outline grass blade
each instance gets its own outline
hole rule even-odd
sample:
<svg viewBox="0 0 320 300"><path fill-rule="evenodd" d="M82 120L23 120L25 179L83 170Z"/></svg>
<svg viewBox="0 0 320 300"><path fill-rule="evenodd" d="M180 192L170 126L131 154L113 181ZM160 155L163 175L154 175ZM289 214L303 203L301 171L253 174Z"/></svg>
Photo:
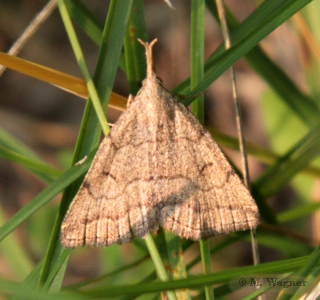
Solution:
<svg viewBox="0 0 320 300"><path fill-rule="evenodd" d="M205 5L205 0L193 0L191 3L191 26L190 49L190 55L191 77L190 75L191 83L191 89L195 88L203 79L204 75L204 27ZM200 240L200 249L202 262L203 274L211 274L210 253L210 248L208 240ZM204 122L204 98L201 94L192 104L192 111L202 124ZM205 286L205 297L207 300L214 299L214 294L213 287L209 286Z"/></svg>
<svg viewBox="0 0 320 300"><path fill-rule="evenodd" d="M95 73L93 77L104 112L105 111L110 97L117 68L117 64L109 62L119 61L120 54L123 42L132 1L124 0L117 1L113 0L110 4L109 10L104 30ZM85 110L81 126L79 135L74 153L73 163L79 160L83 157L93 148L95 148L99 141L101 130L98 123L98 119L92 105L91 101L88 101ZM39 287L44 284L52 266L55 253L59 248L58 239L60 232L60 226L69 205L80 185L81 180L78 180L66 189L62 198L59 213L54 226L39 282Z"/></svg>
<svg viewBox="0 0 320 300"><path fill-rule="evenodd" d="M94 156L93 152L88 155L87 160L80 165L75 165L65 172L57 179L53 182L21 209L8 220L5 224L0 227L0 241L2 240L23 222L60 192L67 186L80 176L84 174L88 169Z"/></svg>
<svg viewBox="0 0 320 300"><path fill-rule="evenodd" d="M312 1L306 0L301 1L273 0L267 0L262 3L246 20L239 25L235 18L229 13L227 13L229 29L234 29L231 34L232 46L227 52L222 45L212 54L205 64L205 77L191 93L203 92L208 86L241 57L245 56L251 66L262 76L266 79L269 83L282 97L286 104L291 107L298 116L310 125L314 125L318 123L319 108L313 100L300 91L297 87L283 71L264 54L257 44L290 16ZM190 77L173 90L180 93L190 93ZM216 16L214 0L206 0L207 6ZM186 105L190 104L191 100L186 102Z"/></svg>

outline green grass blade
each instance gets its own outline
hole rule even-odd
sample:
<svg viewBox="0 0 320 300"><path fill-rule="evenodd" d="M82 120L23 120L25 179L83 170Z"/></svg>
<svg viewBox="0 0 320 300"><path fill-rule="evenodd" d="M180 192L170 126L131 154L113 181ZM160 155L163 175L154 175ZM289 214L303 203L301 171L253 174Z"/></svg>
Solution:
<svg viewBox="0 0 320 300"><path fill-rule="evenodd" d="M20 243L16 235L9 235L0 245L0 251L2 256L9 266L10 265L15 275L19 280L23 280L30 273L34 266L32 259L28 255L24 248ZM4 224L6 219L4 211L2 207L0 207L0 224Z"/></svg>
<svg viewBox="0 0 320 300"><path fill-rule="evenodd" d="M205 64L205 77L192 93L202 92L217 78L240 58L245 55L248 61L269 83L282 97L282 98L295 112L300 117L309 125L315 125L318 121L319 109L311 98L303 94L284 72L271 61L258 47L254 48L257 44L290 16L312 1L309 0L293 1L281 0L269 0L264 2L237 28L238 22L228 14L228 23L231 29L236 28L231 34L232 46L227 52L222 44L212 55ZM187 79L173 90L180 93L190 93L190 79ZM213 0L207 0L207 5L212 12ZM192 100L185 102L186 105L190 104Z"/></svg>
<svg viewBox="0 0 320 300"><path fill-rule="evenodd" d="M64 0L70 15L79 25L83 30L96 44L101 45L103 37L102 38L103 32L103 25L94 15L82 2L73 0ZM119 66L122 70L126 70L124 53L123 55L122 51L119 60Z"/></svg>
<svg viewBox="0 0 320 300"><path fill-rule="evenodd" d="M191 3L191 25L190 48L190 69L191 89L195 88L203 79L204 75L204 25L205 1L203 0L198 1L194 0ZM203 94L195 99L192 104L192 111L203 125L204 121L204 99Z"/></svg>
<svg viewBox="0 0 320 300"><path fill-rule="evenodd" d="M254 16L258 15L260 18L259 24L248 31L246 33L239 41L235 42L233 41L232 47L220 55L211 60L208 60L205 66L205 75L203 80L198 84L196 88L192 89L191 93L194 94L202 92L218 77L241 57L251 50L259 42L281 24L311 1L311 0L290 1L284 0L277 0L278 7L268 13L265 13L265 8L270 3L276 0L268 0L263 2L263 7L262 5L254 11L249 20ZM248 27L250 24L245 23Z"/></svg>
<svg viewBox="0 0 320 300"><path fill-rule="evenodd" d="M71 250L69 249L62 249L55 264L50 273L44 286L43 285L44 290L48 290L50 292L59 292L61 287L67 265L68 259L69 254Z"/></svg>
<svg viewBox="0 0 320 300"><path fill-rule="evenodd" d="M102 108L98 94L92 79L88 68L86 63L84 57L80 44L78 40L69 15L66 7L63 0L58 0L58 5L62 19L64 23L68 36L78 63L87 85L89 95L94 107L99 120L101 126L105 135L109 134L110 128L108 125L106 117L103 108Z"/></svg>
<svg viewBox="0 0 320 300"><path fill-rule="evenodd" d="M45 293L41 291L34 291L31 287L18 283L11 281L0 279L0 293L1 293L7 296L11 296L16 295L16 297L20 297L17 299L30 300L67 300L82 300L89 299L91 298L78 294L74 294L72 295L68 294L62 295L64 294L51 294Z"/></svg>
<svg viewBox="0 0 320 300"><path fill-rule="evenodd" d="M272 284L266 283L253 292L249 294L242 298L242 300L251 300L259 298L257 297L263 294L274 287ZM281 281L287 278L287 276L279 276L278 279L278 281Z"/></svg>
<svg viewBox="0 0 320 300"><path fill-rule="evenodd" d="M154 264L157 271L157 273L161 281L165 281L163 282L169 281L169 278L167 273L162 262L160 255L152 237L150 233L145 237L145 241ZM167 291L167 293L166 294L169 300L177 300L176 294L172 291Z"/></svg>
<svg viewBox="0 0 320 300"><path fill-rule="evenodd" d="M43 162L39 156L28 147L19 141L11 135L1 128L0 129L0 146L1 146L10 150L16 152L32 159L36 160L40 162Z"/></svg>
<svg viewBox="0 0 320 300"><path fill-rule="evenodd" d="M210 256L227 247L239 241L249 234L242 232L238 232L229 237L225 240L219 243L219 244L215 246L210 249ZM187 264L187 269L188 271L201 261L201 256L195 257L192 261Z"/></svg>
<svg viewBox="0 0 320 300"><path fill-rule="evenodd" d="M305 277L309 275L314 269L314 268L319 266L320 258L320 246L318 246L315 250L310 256L308 262L297 272L292 274L290 279L288 280L298 281L305 280ZM291 286L288 288L283 288L279 295L282 295L277 299L282 300L287 300L291 299L292 294L296 292L297 291L299 287L297 286Z"/></svg>
<svg viewBox="0 0 320 300"><path fill-rule="evenodd" d="M11 161L21 165L27 168L28 169L37 176L44 181L49 183L53 181L53 179L61 175L62 171L59 170L49 166L37 160L29 158L21 154L15 152L4 147L0 146L0 157Z"/></svg>
<svg viewBox="0 0 320 300"><path fill-rule="evenodd" d="M320 202L316 202L312 203L308 203L301 205L298 207L287 210L279 214L277 218L278 218L279 222L282 223L290 221L303 217L312 213L319 209L320 209Z"/></svg>
<svg viewBox="0 0 320 300"><path fill-rule="evenodd" d="M46 182L51 182L53 178L59 175L59 171L45 164L45 162L35 153L28 147L0 128L0 155L4 158L18 163L27 167L31 167L28 169L33 172L38 177Z"/></svg>
<svg viewBox="0 0 320 300"><path fill-rule="evenodd" d="M64 0L66 6L70 15L79 25L96 44L100 45L102 40L103 26L98 20L95 16L83 3L79 1L69 0Z"/></svg>
<svg viewBox="0 0 320 300"><path fill-rule="evenodd" d="M316 267L312 269L309 275L304 278L304 283L296 292L290 299L293 300L303 299L302 297L307 295L311 297L310 292L312 292L312 289L310 290L311 285L316 286L318 283L317 277L320 275L320 267Z"/></svg>
<svg viewBox="0 0 320 300"><path fill-rule="evenodd" d="M246 142L247 150L248 153L262 162L269 164L273 163L277 160L280 159L281 155L275 152L265 148L249 142ZM210 127L206 127L207 129L212 135L217 142L221 145L229 148L235 150L239 150L239 143L237 138L227 135L216 130ZM320 177L320 169L313 166L309 166L302 170L303 174L310 175L316 177Z"/></svg>
<svg viewBox="0 0 320 300"><path fill-rule="evenodd" d="M164 282L142 283L138 285L125 285L102 287L91 290L83 291L83 295L99 298L108 297L113 297L121 295L127 295L139 293L150 293L165 290L169 290L185 288L196 289L209 285L227 282L236 278L244 278L253 277L259 274L263 275L270 274L281 274L298 270L302 266L310 259L310 255L297 258L277 261L268 263L264 263L257 266L250 266L235 268L228 270L218 271L209 275L201 275L191 276L187 279L182 279L174 281Z"/></svg>
<svg viewBox="0 0 320 300"><path fill-rule="evenodd" d="M152 273L148 275L140 281L139 282L138 284L148 282L154 281L156 278L156 272L152 272ZM135 293L137 294L132 294L127 296L121 297L120 300L133 300L138 298L143 294L139 293Z"/></svg>
<svg viewBox="0 0 320 300"><path fill-rule="evenodd" d="M68 291L75 290L88 285L91 284L103 281L121 273L137 266L144 262L148 259L150 259L150 256L146 256L140 259L139 259L132 263L126 265L106 274L92 278L93 279L84 280L78 283L73 284L62 287L62 291ZM156 278L156 274L154 271L154 279Z"/></svg>
<svg viewBox="0 0 320 300"><path fill-rule="evenodd" d="M94 153L92 151L88 156L86 161L79 165L75 165L65 172L57 179L53 182L35 197L15 214L4 224L0 228L0 241L3 239L23 222L44 205L49 202L52 198L62 191L67 186L80 176L84 174L88 169L90 165L93 158Z"/></svg>
<svg viewBox="0 0 320 300"><path fill-rule="evenodd" d="M296 257L305 255L309 255L315 248L308 243L286 235L285 230L283 233L279 233L270 231L271 232L266 232L263 227L258 230L259 235L258 240L259 245L263 245L276 250L280 251L284 258L289 258Z"/></svg>
<svg viewBox="0 0 320 300"><path fill-rule="evenodd" d="M174 280L185 278L187 278L187 274L183 250L182 251L181 239L176 235L168 231L164 232L165 242L165 246L159 245L158 244L158 248L165 248L168 260L168 264L167 269L171 270L170 271L171 277ZM191 299L190 292L187 288L182 290L176 290L176 294L178 299Z"/></svg>
<svg viewBox="0 0 320 300"><path fill-rule="evenodd" d="M314 124L317 122L315 114L319 114L319 108L313 99L303 93L289 77L285 73L280 67L269 58L259 46L256 46L245 55L245 59L254 70L267 81L272 88L282 97L281 99L305 122L310 125ZM227 18L228 24L232 32L232 40L235 42L239 40L251 28L259 25L262 14L271 14L276 6L277 8L281 1L265 1L252 15L239 25L239 22L230 11L227 11ZM207 6L210 12L217 18L218 14L215 7L214 0L206 0ZM221 45L208 60L213 59L216 54L223 52L223 48Z"/></svg>
<svg viewBox="0 0 320 300"><path fill-rule="evenodd" d="M258 205L261 216L267 223L273 224L277 224L278 222L273 211L266 202L266 198L272 196L284 187L298 172L304 168L315 158L319 155L320 147L319 140L320 130L316 127L312 130L283 156L272 165L264 171L262 175L252 184L252 194Z"/></svg>
<svg viewBox="0 0 320 300"><path fill-rule="evenodd" d="M307 166L312 160L320 154L320 131L318 126L312 130L303 138L281 158L274 164L263 173L255 183L255 187L259 188L259 192L262 197L266 198L274 194L280 190L284 185L288 183L291 178L299 171L303 168Z"/></svg>
<svg viewBox="0 0 320 300"><path fill-rule="evenodd" d="M102 105L105 112L111 94L114 80L117 69L117 64L115 64L119 59L132 3L132 1L124 0L117 1L113 0L110 4L108 14L103 33L103 36L95 72L93 77ZM79 160L83 157L93 148L98 144L101 131L96 114L90 101L88 101L85 110L74 154L73 163ZM41 275L39 281L39 286L42 286L45 282L53 263L55 253L60 247L58 243L61 223L69 205L80 185L81 181L80 179L66 189L62 198L59 213L54 226Z"/></svg>
<svg viewBox="0 0 320 300"><path fill-rule="evenodd" d="M42 259L34 268L25 279L21 284L21 289L25 289L23 288L26 287L26 289L31 288L35 289L37 285L37 280L38 282L40 272L42 267L43 261ZM10 300L23 300L24 298L18 295L14 295Z"/></svg>
<svg viewBox="0 0 320 300"><path fill-rule="evenodd" d="M204 77L204 32L205 0L191 0L191 26L190 49L190 62L191 72L190 76L191 82L191 89L195 88ZM211 274L210 253L210 248L208 240L200 240L200 250L202 263L203 273L206 274ZM192 111L202 124L204 122L204 98L202 94L193 102L191 107ZM205 297L207 300L214 299L214 294L213 287L209 286L205 286Z"/></svg>
<svg viewBox="0 0 320 300"><path fill-rule="evenodd" d="M264 228L260 228L262 229L258 229L259 236L258 240L259 244L260 244L276 249L280 251L288 257L286 258L296 257L300 255L306 255L311 253L314 249L314 247L302 241L294 239L290 237L286 236L286 232L280 235L281 234L266 232ZM236 232L218 244L211 248L210 255L216 254L216 253L237 242L243 239L250 241L250 237L249 232ZM201 256L198 256L188 263L187 268L188 272L191 269L201 261Z"/></svg>
<svg viewBox="0 0 320 300"><path fill-rule="evenodd" d="M146 67L145 50L143 46L138 42L138 38L146 42L148 42L143 6L143 2L140 0L134 0L133 3L131 12L125 37L124 45L126 65L127 76L128 80L130 93L135 96L141 86L141 82L146 76Z"/></svg>

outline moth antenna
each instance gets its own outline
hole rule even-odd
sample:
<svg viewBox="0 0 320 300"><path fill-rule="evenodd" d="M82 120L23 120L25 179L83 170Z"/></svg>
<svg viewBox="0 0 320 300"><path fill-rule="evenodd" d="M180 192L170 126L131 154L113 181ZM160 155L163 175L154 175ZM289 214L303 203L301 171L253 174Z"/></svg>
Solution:
<svg viewBox="0 0 320 300"><path fill-rule="evenodd" d="M157 42L157 38L150 43L145 42L140 39L137 40L144 46L146 50L147 68L147 78L149 79L157 77L154 69L153 57L153 53L152 49L154 44Z"/></svg>

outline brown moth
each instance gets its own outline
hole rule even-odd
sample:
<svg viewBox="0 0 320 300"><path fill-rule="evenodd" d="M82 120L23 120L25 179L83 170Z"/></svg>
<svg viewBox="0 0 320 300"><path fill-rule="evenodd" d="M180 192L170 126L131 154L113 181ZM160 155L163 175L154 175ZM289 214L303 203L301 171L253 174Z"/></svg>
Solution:
<svg viewBox="0 0 320 300"><path fill-rule="evenodd" d="M74 247L88 245L107 245L132 241L134 237L144 237L148 232L158 229L159 225L181 237L197 240L234 231L252 229L257 227L259 220L259 213L256 203L231 166L215 141L193 114L168 91L161 84L154 71L152 53L152 47L156 40L149 44L141 41L146 49L147 63L147 77L143 82L143 86L102 142L90 168L77 194L72 202L61 226L61 242L64 247Z"/></svg>

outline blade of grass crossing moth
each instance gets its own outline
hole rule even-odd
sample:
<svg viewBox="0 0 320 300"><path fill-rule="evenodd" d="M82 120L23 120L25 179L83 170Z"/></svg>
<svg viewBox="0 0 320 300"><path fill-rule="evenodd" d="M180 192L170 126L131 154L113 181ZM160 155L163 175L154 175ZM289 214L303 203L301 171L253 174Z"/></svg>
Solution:
<svg viewBox="0 0 320 300"><path fill-rule="evenodd" d="M106 110L112 89L113 83L117 68L116 64L109 63L119 61L122 45L121 40L127 25L128 16L131 5L131 1L112 1L109 6L108 15L103 33L96 69L93 77L102 105L104 112ZM85 155L92 149L96 147L100 138L100 130L97 130L98 122L97 116L90 101L88 101L84 114L76 147L73 163L75 163Z"/></svg>
<svg viewBox="0 0 320 300"><path fill-rule="evenodd" d="M111 94L114 80L117 68L117 63L119 59L128 19L132 1L124 0L117 1L113 0L109 6L108 14L103 32L103 36L96 67L94 75L94 82L101 100L103 109L105 111ZM98 119L93 107L92 102L88 100L85 110L74 154L73 163L75 163L84 157L91 149L96 147L99 141L101 130L99 126ZM78 180L68 187L65 191L62 198L59 211L52 233L38 286L42 286L46 280L52 265L55 252L60 248L59 242L60 226L69 205L79 187L82 180Z"/></svg>
<svg viewBox="0 0 320 300"><path fill-rule="evenodd" d="M191 26L190 49L191 85L191 89L197 86L199 82L203 79L204 73L204 26L205 4L205 0L191 0ZM200 240L199 244L200 248L203 271L204 274L211 274L210 255L210 248L208 240ZM192 111L202 124L204 122L204 98L201 94L192 104ZM207 300L214 299L213 287L209 286L205 286L205 296Z"/></svg>
<svg viewBox="0 0 320 300"><path fill-rule="evenodd" d="M59 10L63 20L66 29L74 52L88 87L89 94L91 98L101 125L105 134L108 134L109 130L109 126L107 125L107 121L103 110L101 106L99 98L92 79L89 72L87 65L86 65L80 45L78 41L73 27L65 5L63 1L58 1ZM62 283L63 275L55 278L56 280L52 279L55 284L53 285L58 286L56 289L58 291ZM65 266L63 269L59 265L60 274L65 272L66 261L64 261L63 266ZM48 284L43 286L45 290L49 288ZM56 224L59 222L59 216L58 216ZM55 251L57 256L59 252ZM64 252L63 250L60 251ZM51 285L51 279L50 283Z"/></svg>

